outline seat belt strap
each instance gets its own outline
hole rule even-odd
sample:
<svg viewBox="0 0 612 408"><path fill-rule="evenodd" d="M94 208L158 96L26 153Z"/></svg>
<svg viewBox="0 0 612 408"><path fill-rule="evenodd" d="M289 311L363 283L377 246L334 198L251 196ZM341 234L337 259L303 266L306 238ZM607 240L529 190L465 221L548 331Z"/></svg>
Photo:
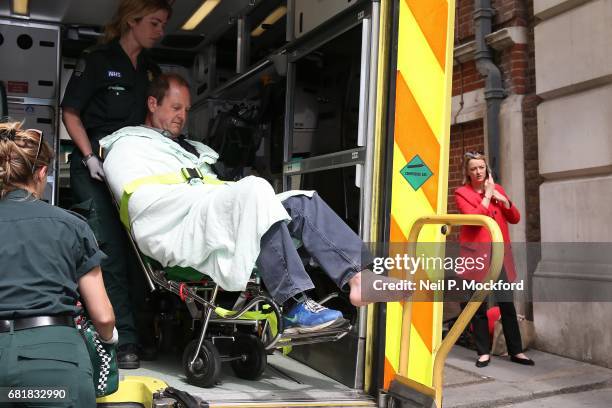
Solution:
<svg viewBox="0 0 612 408"><path fill-rule="evenodd" d="M182 168L180 172L169 173L144 177L136 179L126 184L120 202L120 220L129 231L131 228L128 210L128 204L132 194L143 185L162 184L166 185L188 183L194 179L200 179L206 184L222 185L230 183L207 175L203 175L198 168Z"/></svg>

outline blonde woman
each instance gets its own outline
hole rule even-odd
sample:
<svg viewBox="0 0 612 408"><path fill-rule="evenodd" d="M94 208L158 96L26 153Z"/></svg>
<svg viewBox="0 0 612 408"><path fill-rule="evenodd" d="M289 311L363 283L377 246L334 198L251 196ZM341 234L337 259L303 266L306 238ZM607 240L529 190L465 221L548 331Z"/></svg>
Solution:
<svg viewBox="0 0 612 408"><path fill-rule="evenodd" d="M101 161L97 155L99 148L99 139L125 126L143 124L146 112L146 92L150 81L161 72L146 51L162 38L171 9L166 0L122 0L113 19L106 29L102 44L86 51L80 60L68 84L62 103L64 124L75 145L71 158L70 175L73 202L89 213L88 220L101 246L108 258L102 265L109 295L117 317L117 324L121 340L118 350L119 368L129 369L138 368L140 364L137 331L130 298L143 298L130 292L130 288L138 285L130 284L129 280L138 279L138 273L128 260L132 258L126 238L110 196L103 182L104 174Z"/></svg>
<svg viewBox="0 0 612 408"><path fill-rule="evenodd" d="M504 259L500 279L511 283L516 279L516 275L510 243L508 223L515 224L520 221L520 214L502 187L495 183L486 161L486 156L479 152L468 152L464 154L463 167L464 174L463 185L455 190L455 198L458 210L464 214L478 214L488 216L494 219L500 228L504 241ZM523 352L521 338L511 291L494 291L501 314L501 319L509 355L512 362L525 365L535 365ZM490 341L485 301L472 319L475 340L478 356L476 366L480 368L488 365L490 361ZM459 240L462 247L462 256L478 256L480 252L488 249L491 238L486 228L478 226L461 226ZM463 278L469 279L482 280L487 269L476 269L467 271L462 274ZM464 248L471 246L471 251L465 252Z"/></svg>
<svg viewBox="0 0 612 408"><path fill-rule="evenodd" d="M0 248L0 370L0 387L52 388L64 390L66 401L53 401L53 407L95 407L95 394L90 359L83 340L74 325L74 317L77 312L77 300L81 298L102 341L113 343L117 341L113 310L105 290L100 264L105 255L97 246L93 233L84 220L68 212L41 201L47 181L47 170L53 154L38 130L22 130L19 123L2 123L0 127L0 234L2 241Z"/></svg>

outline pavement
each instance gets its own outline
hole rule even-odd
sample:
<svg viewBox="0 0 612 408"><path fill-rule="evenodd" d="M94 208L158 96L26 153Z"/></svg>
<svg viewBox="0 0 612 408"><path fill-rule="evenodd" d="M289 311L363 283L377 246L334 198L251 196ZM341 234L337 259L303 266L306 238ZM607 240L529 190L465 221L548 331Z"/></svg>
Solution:
<svg viewBox="0 0 612 408"><path fill-rule="evenodd" d="M602 367L535 350L529 350L526 354L535 361L536 365L532 367L520 365L509 361L508 357L493 356L490 365L484 368L475 368L476 352L456 345L448 356L445 371L443 408L477 408L502 407L525 408L572 408L576 407L603 408L612 408L612 370Z"/></svg>

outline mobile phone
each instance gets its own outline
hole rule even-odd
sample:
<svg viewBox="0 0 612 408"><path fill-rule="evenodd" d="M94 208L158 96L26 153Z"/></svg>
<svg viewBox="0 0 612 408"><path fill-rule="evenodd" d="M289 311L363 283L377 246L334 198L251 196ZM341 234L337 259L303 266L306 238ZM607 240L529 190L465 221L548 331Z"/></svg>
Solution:
<svg viewBox="0 0 612 408"><path fill-rule="evenodd" d="M488 164L486 165L486 169L485 178L487 179L490 177L488 176L492 174L492 171Z"/></svg>

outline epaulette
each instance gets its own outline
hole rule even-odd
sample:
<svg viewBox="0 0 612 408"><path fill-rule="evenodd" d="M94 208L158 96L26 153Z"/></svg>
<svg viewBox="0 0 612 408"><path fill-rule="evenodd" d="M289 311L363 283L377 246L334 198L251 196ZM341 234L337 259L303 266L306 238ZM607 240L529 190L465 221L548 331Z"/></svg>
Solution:
<svg viewBox="0 0 612 408"><path fill-rule="evenodd" d="M87 218L77 212L70 210L61 208L64 210L64 211L70 214L75 216L79 219L85 222L87 222Z"/></svg>
<svg viewBox="0 0 612 408"><path fill-rule="evenodd" d="M92 46L85 49L81 54L77 62L74 72L74 76L80 77L85 70L87 66L87 56L88 56L97 52L103 52L108 50L108 44L97 44Z"/></svg>

